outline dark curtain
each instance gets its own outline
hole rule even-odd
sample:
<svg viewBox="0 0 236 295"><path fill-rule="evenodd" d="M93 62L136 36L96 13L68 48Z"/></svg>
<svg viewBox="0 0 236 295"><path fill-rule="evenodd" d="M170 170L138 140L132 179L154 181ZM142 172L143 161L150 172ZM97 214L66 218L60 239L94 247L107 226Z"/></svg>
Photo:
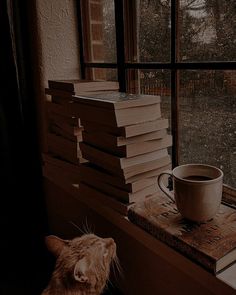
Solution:
<svg viewBox="0 0 236 295"><path fill-rule="evenodd" d="M29 38L30 32L28 1L6 0L0 0L0 38L1 42L0 49L0 124L0 196L1 200L0 227L1 232L0 237L0 294L32 294L40 294L48 279L47 268L47 252L44 245L44 237L47 232L47 225L42 186L42 179L36 120L35 97L33 86L33 76Z"/></svg>

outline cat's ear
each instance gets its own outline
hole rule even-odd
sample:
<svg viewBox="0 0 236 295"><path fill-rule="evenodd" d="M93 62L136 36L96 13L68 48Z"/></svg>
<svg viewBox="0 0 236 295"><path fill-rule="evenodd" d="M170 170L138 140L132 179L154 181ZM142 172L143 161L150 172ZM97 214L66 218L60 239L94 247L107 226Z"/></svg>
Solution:
<svg viewBox="0 0 236 295"><path fill-rule="evenodd" d="M45 242L48 249L51 252L57 257L59 256L63 248L67 245L69 241L67 240L60 239L60 238L56 236L51 235L46 237L45 238Z"/></svg>
<svg viewBox="0 0 236 295"><path fill-rule="evenodd" d="M79 282L82 283L88 283L88 279L89 280L86 274L88 269L89 269L89 263L87 258L85 257L81 259L80 259L76 264L74 268L74 279Z"/></svg>

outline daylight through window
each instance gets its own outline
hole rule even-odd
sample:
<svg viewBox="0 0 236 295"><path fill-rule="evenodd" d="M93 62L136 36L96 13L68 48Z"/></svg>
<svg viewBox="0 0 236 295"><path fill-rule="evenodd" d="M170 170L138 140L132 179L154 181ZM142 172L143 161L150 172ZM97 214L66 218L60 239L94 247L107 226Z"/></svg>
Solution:
<svg viewBox="0 0 236 295"><path fill-rule="evenodd" d="M196 162L214 165L222 169L224 173L224 183L235 188L236 184L236 37L236 4L235 0L139 0L122 1L116 0L80 0L81 9L80 20L81 28L80 32L83 38L83 55L81 59L81 66L85 69L83 78L105 80L116 80L120 82L121 90L133 93L153 94L162 95L162 112L165 117L169 118L172 126L169 131L174 136L174 146L172 150L173 165Z"/></svg>

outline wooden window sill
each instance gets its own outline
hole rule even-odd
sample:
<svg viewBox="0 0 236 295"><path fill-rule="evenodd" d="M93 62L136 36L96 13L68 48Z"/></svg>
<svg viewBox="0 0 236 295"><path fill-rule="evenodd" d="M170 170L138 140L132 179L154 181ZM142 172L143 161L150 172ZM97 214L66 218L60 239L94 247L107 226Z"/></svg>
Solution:
<svg viewBox="0 0 236 295"><path fill-rule="evenodd" d="M113 224L127 234L143 245L158 256L160 256L171 265L191 277L205 288L214 294L236 294L236 263L216 276L211 274L190 260L155 238L130 222L127 217L123 216L117 212L107 207L103 206L95 200L88 199L79 194L78 188L68 184L57 176L54 175L43 166L43 176L55 184L76 199L83 203Z"/></svg>

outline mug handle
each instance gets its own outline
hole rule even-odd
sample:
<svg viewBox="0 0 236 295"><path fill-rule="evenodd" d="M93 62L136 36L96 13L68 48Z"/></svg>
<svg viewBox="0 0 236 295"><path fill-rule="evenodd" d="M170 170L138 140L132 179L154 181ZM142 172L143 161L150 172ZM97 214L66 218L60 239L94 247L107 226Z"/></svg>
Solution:
<svg viewBox="0 0 236 295"><path fill-rule="evenodd" d="M164 175L169 175L172 179L173 177L173 175L171 170L167 170L165 171L164 171L158 175L158 185L160 188L168 197L169 198L173 201L175 202L174 198L174 194L164 185L163 180Z"/></svg>

